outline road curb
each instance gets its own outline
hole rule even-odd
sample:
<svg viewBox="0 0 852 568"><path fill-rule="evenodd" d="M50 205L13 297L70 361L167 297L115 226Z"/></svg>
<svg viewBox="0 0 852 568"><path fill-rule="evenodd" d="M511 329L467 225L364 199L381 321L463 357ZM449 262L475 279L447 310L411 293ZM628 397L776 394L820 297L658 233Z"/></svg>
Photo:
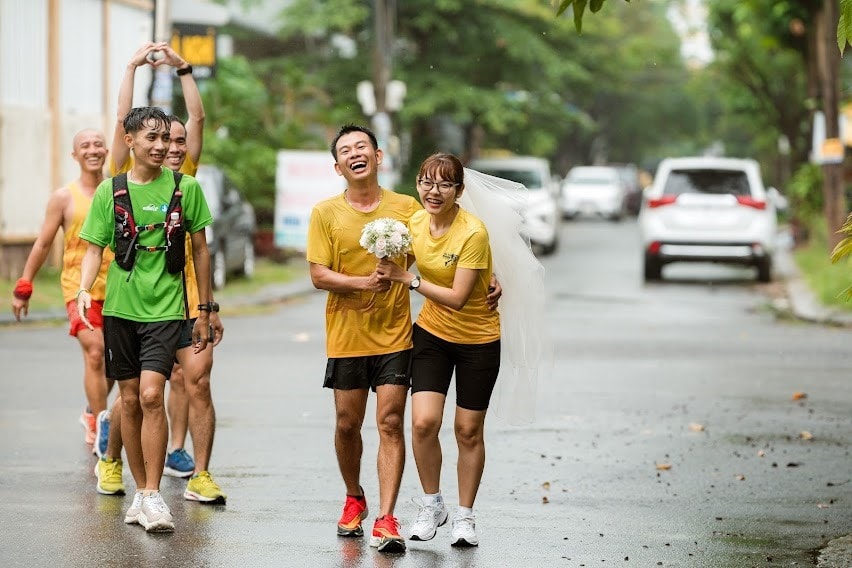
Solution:
<svg viewBox="0 0 852 568"><path fill-rule="evenodd" d="M852 313L830 308L821 304L802 275L795 262L792 252L792 239L787 239L779 248L775 256L775 273L783 282L789 304L789 311L797 319L812 323L845 327L852 327Z"/></svg>

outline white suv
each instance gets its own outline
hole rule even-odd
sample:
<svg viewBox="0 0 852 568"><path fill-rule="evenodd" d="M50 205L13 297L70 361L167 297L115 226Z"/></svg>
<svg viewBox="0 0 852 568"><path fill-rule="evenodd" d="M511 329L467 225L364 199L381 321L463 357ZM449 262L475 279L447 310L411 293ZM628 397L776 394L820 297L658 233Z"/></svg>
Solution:
<svg viewBox="0 0 852 568"><path fill-rule="evenodd" d="M559 237L559 229L561 218L556 198L559 183L551 175L549 163L546 159L529 156L506 156L508 157L482 158L472 160L469 165L470 168L486 174L523 184L529 190L528 199L521 214L523 220L520 231L523 236L529 239L531 244L539 248L542 255L552 254L557 249Z"/></svg>
<svg viewBox="0 0 852 568"><path fill-rule="evenodd" d="M663 265L680 261L706 261L756 266L758 281L767 282L771 280L771 261L776 239L776 204L780 197L774 188L764 189L758 164L755 160L711 157L667 158L660 163L653 185L646 189L639 217L639 225L644 255L644 277L646 281L661 280Z"/></svg>

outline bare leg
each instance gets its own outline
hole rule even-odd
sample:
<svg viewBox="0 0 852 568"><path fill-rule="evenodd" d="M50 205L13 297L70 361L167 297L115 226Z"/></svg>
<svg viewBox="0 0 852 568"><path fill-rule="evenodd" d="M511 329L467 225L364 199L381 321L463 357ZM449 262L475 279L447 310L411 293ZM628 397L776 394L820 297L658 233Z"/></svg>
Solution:
<svg viewBox="0 0 852 568"><path fill-rule="evenodd" d="M105 456L112 459L120 459L123 445L121 428L122 420L122 397L119 395L115 400L110 411L110 426L108 436L107 450Z"/></svg>
<svg viewBox="0 0 852 568"><path fill-rule="evenodd" d="M143 370L140 378L139 397L142 417L141 428L141 448L144 459L144 465L146 482L145 490L158 490L164 467L166 449L168 440L168 427L164 402L164 393L166 377L158 372ZM129 447L126 440L125 445Z"/></svg>
<svg viewBox="0 0 852 568"><path fill-rule="evenodd" d="M168 408L168 420L170 435L169 449L174 450L185 447L188 422L189 402L184 371L180 365L175 364L169 382L169 392L167 400ZM188 347L185 351L192 351ZM195 443L195 437L192 442Z"/></svg>
<svg viewBox="0 0 852 568"><path fill-rule="evenodd" d="M76 334L83 353L84 367L84 389L89 408L96 417L103 410L107 409L107 396L112 387L113 381L106 379L105 373L104 342L102 330L98 329L93 331L85 329Z"/></svg>
<svg viewBox="0 0 852 568"><path fill-rule="evenodd" d="M121 437L125 447L128 465L138 490L146 488L147 481L141 441L142 413L139 401L139 392L140 378L122 380L118 382L121 396Z"/></svg>
<svg viewBox="0 0 852 568"><path fill-rule="evenodd" d="M455 433L458 446L458 460L457 469L459 492L459 506L472 508L480 484L485 462L484 425L486 412L463 409L457 407L455 419Z"/></svg>
<svg viewBox="0 0 852 568"><path fill-rule="evenodd" d="M446 396L437 392L422 391L412 394L412 446L419 477L424 493L433 494L440 492L440 478L442 463L442 451L439 436L443 415Z"/></svg>
<svg viewBox="0 0 852 568"><path fill-rule="evenodd" d="M213 348L209 347L203 351L196 354L189 348L179 350L177 356L183 371L184 379L189 405L189 429L192 439L195 464L195 473L208 470L212 449L215 431L215 409L213 404L210 383L210 377L213 361ZM171 433L174 437L174 425Z"/></svg>
<svg viewBox="0 0 852 568"><path fill-rule="evenodd" d="M361 429L365 415L368 389L346 390L335 389L334 394L336 413L335 448L339 467L346 489L347 495L361 495L360 480L360 470L363 445L361 434Z"/></svg>
<svg viewBox="0 0 852 568"><path fill-rule="evenodd" d="M393 385L381 385L376 388L377 397L376 420L379 433L379 444L377 462L380 496L380 517L389 514L393 514L399 491L405 458L405 448L403 424L406 400L408 392L408 386Z"/></svg>

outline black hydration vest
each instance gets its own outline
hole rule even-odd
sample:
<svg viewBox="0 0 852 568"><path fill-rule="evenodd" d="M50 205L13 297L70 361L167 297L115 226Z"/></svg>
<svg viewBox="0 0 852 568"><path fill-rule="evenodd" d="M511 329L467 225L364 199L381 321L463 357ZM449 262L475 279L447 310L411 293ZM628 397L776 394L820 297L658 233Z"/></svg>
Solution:
<svg viewBox="0 0 852 568"><path fill-rule="evenodd" d="M137 251L153 252L165 250L167 271L173 274L181 273L185 265L185 239L184 214L181 203L182 193L179 187L182 174L174 172L175 187L163 222L139 226L134 220L126 173L120 174L112 178L114 209L115 262L126 271L131 271L135 263ZM165 246L144 246L138 243L139 232L163 228L165 232Z"/></svg>

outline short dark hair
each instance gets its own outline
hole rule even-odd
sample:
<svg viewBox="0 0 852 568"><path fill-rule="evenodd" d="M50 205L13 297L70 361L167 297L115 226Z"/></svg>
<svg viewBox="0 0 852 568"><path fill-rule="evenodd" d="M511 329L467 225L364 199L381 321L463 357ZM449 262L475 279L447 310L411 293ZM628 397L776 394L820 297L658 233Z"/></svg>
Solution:
<svg viewBox="0 0 852 568"><path fill-rule="evenodd" d="M364 126L353 124L346 124L340 128L332 142L330 148L335 161L337 160L337 152L336 145L341 137L352 132L361 132L367 135L374 149L378 149L378 142L376 137L372 130Z"/></svg>
<svg viewBox="0 0 852 568"><path fill-rule="evenodd" d="M459 158L452 154L446 153L435 153L425 159L421 165L418 173L417 180L426 176L431 176L433 180L436 174L440 175L442 179L451 182L460 184L464 184L464 168Z"/></svg>
<svg viewBox="0 0 852 568"><path fill-rule="evenodd" d="M180 123L181 125L185 127L185 121L176 115L172 114L169 114L168 117L170 125L171 123L176 122Z"/></svg>
<svg viewBox="0 0 852 568"><path fill-rule="evenodd" d="M164 111L158 107L137 107L130 110L125 116L123 120L123 126L126 133L131 134L135 133L145 128L150 121L154 122L155 126L162 126L169 130L171 122L168 115Z"/></svg>

